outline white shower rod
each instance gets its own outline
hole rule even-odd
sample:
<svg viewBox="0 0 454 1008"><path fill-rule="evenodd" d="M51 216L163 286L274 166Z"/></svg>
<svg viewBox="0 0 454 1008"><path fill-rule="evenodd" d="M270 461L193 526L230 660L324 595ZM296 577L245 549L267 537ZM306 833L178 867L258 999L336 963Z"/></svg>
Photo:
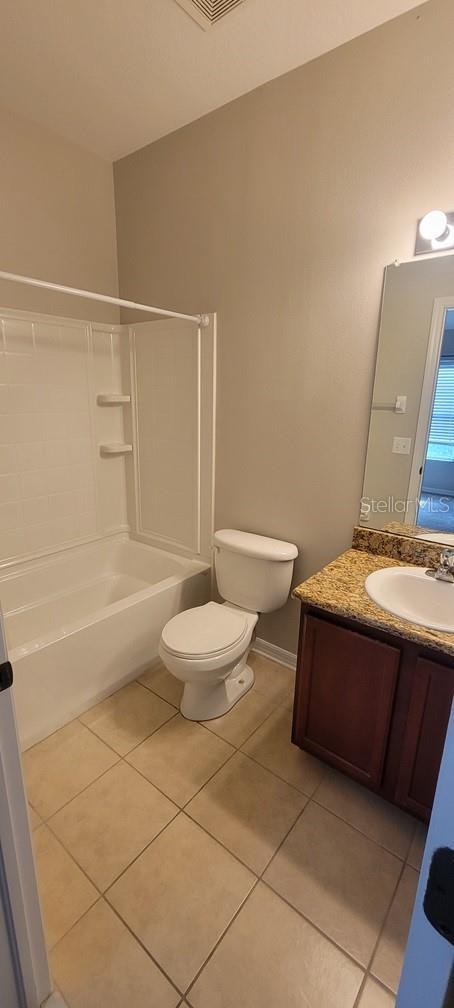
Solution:
<svg viewBox="0 0 454 1008"><path fill-rule="evenodd" d="M182 319L195 322L199 326L204 327L209 324L209 318L206 314L191 315L159 308L107 295L57 284L4 271L0 271L0 279L24 284L82 298L110 304L117 306L173 318Z"/></svg>

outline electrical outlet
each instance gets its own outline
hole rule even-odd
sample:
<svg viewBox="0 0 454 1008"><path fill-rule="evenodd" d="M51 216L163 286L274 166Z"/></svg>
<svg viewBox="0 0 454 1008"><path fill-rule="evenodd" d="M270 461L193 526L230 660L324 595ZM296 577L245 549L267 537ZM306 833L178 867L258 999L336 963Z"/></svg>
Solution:
<svg viewBox="0 0 454 1008"><path fill-rule="evenodd" d="M411 446L411 438L399 437L393 437L393 445L392 452L399 454L410 454Z"/></svg>

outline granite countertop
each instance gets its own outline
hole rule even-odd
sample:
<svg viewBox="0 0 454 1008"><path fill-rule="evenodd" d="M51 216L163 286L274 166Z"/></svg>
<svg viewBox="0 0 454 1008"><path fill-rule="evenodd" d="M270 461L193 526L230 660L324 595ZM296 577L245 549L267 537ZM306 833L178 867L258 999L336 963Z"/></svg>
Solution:
<svg viewBox="0 0 454 1008"><path fill-rule="evenodd" d="M454 657L454 633L441 632L411 623L383 610L370 599L364 587L365 578L371 573L382 568L409 565L409 560L400 560L393 557L370 552L357 548L351 548L342 554L317 573L309 578L294 589L292 594L302 602L332 613L384 631L420 645L425 646Z"/></svg>

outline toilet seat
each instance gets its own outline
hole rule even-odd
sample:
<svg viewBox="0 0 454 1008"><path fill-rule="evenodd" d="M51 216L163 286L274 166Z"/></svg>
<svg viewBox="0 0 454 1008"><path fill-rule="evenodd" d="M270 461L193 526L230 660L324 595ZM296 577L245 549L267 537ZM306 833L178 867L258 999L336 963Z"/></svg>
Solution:
<svg viewBox="0 0 454 1008"><path fill-rule="evenodd" d="M167 623L162 632L161 643L167 652L181 658L196 660L211 659L224 654L239 645L249 632L249 620L244 612L219 603L210 602L205 605L187 610L178 614Z"/></svg>

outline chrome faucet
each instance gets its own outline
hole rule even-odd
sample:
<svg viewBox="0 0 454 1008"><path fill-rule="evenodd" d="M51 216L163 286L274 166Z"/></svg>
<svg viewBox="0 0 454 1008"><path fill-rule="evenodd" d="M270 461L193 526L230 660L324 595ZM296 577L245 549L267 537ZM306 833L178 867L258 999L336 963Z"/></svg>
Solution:
<svg viewBox="0 0 454 1008"><path fill-rule="evenodd" d="M440 562L438 568L430 568L426 570L425 574L438 580L450 583L454 583L454 549L449 548L445 548L440 555Z"/></svg>

